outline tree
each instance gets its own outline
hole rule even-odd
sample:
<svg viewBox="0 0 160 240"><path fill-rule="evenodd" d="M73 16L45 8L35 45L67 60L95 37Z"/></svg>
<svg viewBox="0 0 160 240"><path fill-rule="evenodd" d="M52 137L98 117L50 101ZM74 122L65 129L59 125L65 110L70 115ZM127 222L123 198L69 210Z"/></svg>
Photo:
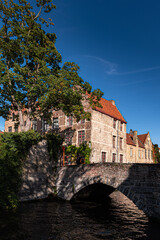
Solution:
<svg viewBox="0 0 160 240"><path fill-rule="evenodd" d="M153 157L155 161L155 163L160 163L160 154L158 144L153 144Z"/></svg>
<svg viewBox="0 0 160 240"><path fill-rule="evenodd" d="M55 33L46 33L42 27L45 26L53 25L51 18L47 21L41 17L42 12L49 13L55 6L51 0L36 0L37 4L36 10L34 11L32 6L25 0L18 0L18 4L11 0L0 0L0 17L3 24L2 28L0 30L0 115L6 119L7 119L11 110L14 111L16 117L20 125L21 131L26 131L30 129L32 119L39 116L45 116L49 119L51 117L53 109L57 110L62 109L67 115L71 114L79 120L81 118L88 118L89 114L85 110L83 106L83 101L86 96L86 92L90 94L87 96L89 103L92 107L96 106L102 95L102 92L98 89L91 92L91 87L89 83L83 81L78 74L79 67L74 63L65 63L61 68L60 65L62 59L60 54L57 50L55 46L56 37Z"/></svg>

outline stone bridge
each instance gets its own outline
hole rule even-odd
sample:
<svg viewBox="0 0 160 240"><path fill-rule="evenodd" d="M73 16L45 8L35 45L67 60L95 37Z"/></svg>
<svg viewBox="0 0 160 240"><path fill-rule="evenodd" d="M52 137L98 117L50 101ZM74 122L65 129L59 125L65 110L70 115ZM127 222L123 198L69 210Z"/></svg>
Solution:
<svg viewBox="0 0 160 240"><path fill-rule="evenodd" d="M160 164L125 164L105 163L103 164L77 165L62 167L58 167L57 171L56 188L58 196L63 199L67 200L71 200L80 193L87 189L87 191L93 195L91 189L97 190L97 195L99 194L98 190L101 189L101 193L103 192L109 195L112 192L117 189L134 202L134 204L146 214L151 219L160 221Z"/></svg>

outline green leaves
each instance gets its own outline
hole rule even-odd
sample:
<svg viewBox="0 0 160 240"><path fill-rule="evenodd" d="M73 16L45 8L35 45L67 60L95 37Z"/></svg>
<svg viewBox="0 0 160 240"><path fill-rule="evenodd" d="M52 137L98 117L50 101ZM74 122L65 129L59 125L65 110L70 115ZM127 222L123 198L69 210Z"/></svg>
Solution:
<svg viewBox="0 0 160 240"><path fill-rule="evenodd" d="M77 158L82 158L84 159L84 163L86 164L90 164L90 160L89 160L91 152L92 149L90 148L89 144L85 143L83 143L78 147L74 145L71 145L67 146L66 150L65 148L66 155L70 158L71 162L76 163L76 161L79 159Z"/></svg>
<svg viewBox="0 0 160 240"><path fill-rule="evenodd" d="M16 208L18 203L18 194L21 186L21 182L22 170L23 162L31 146L38 143L38 142L42 140L42 136L39 134L33 131L28 131L30 132L16 133L5 133L0 135L0 190L0 209L6 209L4 210L12 209Z"/></svg>
<svg viewBox="0 0 160 240"><path fill-rule="evenodd" d="M52 20L47 21L41 17L41 12L50 12L55 6L52 2L52 0L36 0L38 9L36 13L30 4L25 0L19 0L15 2L12 0L4 1L0 0L0 17L3 23L2 27L0 30L0 63L0 115L6 118L11 108L16 111L18 110L20 126L23 126L24 120L23 108L30 109L27 113L27 119L43 114L46 115L49 110L54 109L58 110L61 109L66 114L75 116L78 120L83 117L88 118L89 114L83 107L83 102L86 98L86 93L90 94L88 98L90 106L95 107L103 93L99 90L91 92L92 87L79 76L79 66L72 62L65 62L61 69L60 64L62 60L60 53L57 50L55 45L56 39L56 33L47 33L43 28L43 24L52 24ZM39 104L39 111L37 108L37 100ZM20 115L23 115L21 119Z"/></svg>
<svg viewBox="0 0 160 240"><path fill-rule="evenodd" d="M160 163L160 155L159 148L157 144L155 144L153 145L154 153L154 158L156 163Z"/></svg>

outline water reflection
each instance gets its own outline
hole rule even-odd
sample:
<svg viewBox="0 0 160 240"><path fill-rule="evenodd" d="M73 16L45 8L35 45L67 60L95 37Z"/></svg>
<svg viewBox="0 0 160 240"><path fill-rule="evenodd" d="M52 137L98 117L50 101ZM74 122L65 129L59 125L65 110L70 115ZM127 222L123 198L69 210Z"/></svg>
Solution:
<svg viewBox="0 0 160 240"><path fill-rule="evenodd" d="M13 216L0 216L1 230L0 239L3 240L73 240L80 240L85 239L89 240L108 239L122 239L126 240L135 239L143 239L160 240L160 232L158 224L150 224L147 218L143 212L137 209L137 207L128 199L122 194L118 192L111 193L111 200L104 204L87 202L76 202L71 204L64 202L42 202L26 203L21 205L17 213Z"/></svg>

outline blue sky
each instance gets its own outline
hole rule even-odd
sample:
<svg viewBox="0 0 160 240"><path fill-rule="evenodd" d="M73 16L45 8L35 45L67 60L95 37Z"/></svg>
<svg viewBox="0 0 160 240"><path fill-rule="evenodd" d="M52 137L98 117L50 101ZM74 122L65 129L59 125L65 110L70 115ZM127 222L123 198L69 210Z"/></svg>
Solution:
<svg viewBox="0 0 160 240"><path fill-rule="evenodd" d="M114 99L118 108L128 123L127 126L127 132L131 129L138 131L138 135L149 131L153 142L160 144L160 50L160 1L156 0L75 0L54 0L57 8L49 14L55 24L53 28L47 30L57 33L57 48L62 55L63 61L75 61L80 67L80 75L84 80L89 82L93 87L93 89L100 88L104 93L104 98L109 99ZM4 129L4 120L0 119L0 129Z"/></svg>

